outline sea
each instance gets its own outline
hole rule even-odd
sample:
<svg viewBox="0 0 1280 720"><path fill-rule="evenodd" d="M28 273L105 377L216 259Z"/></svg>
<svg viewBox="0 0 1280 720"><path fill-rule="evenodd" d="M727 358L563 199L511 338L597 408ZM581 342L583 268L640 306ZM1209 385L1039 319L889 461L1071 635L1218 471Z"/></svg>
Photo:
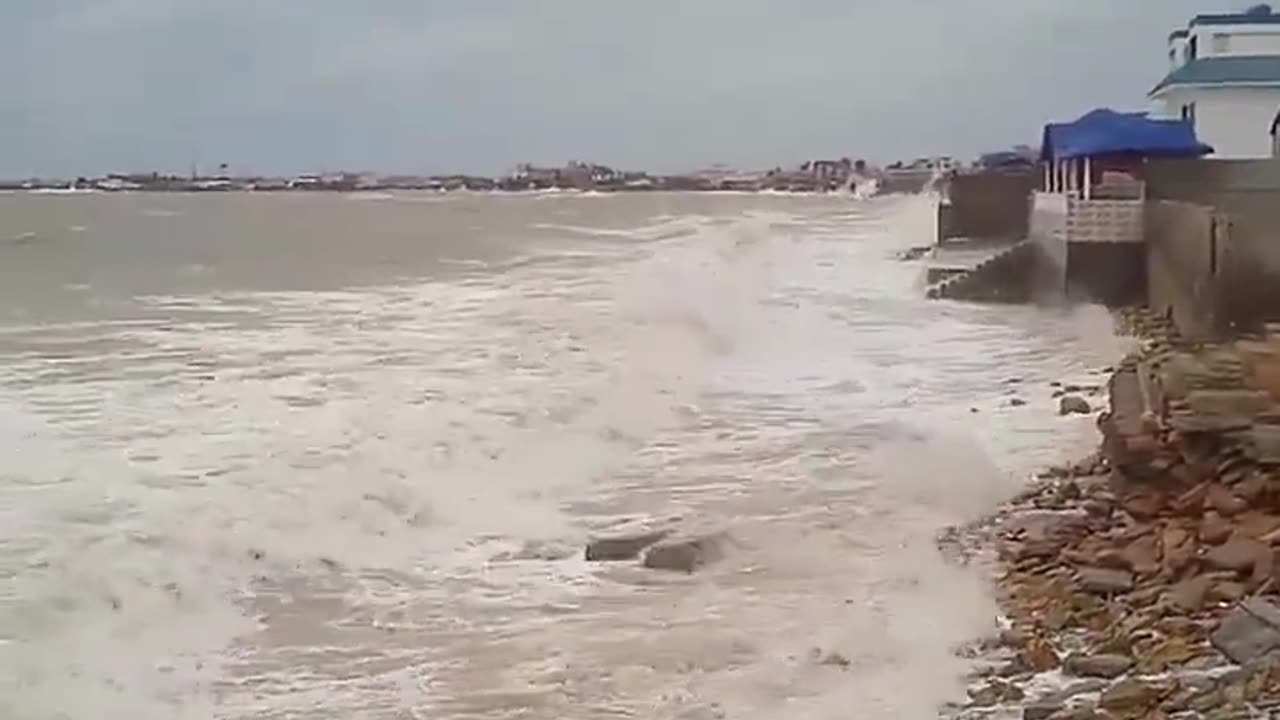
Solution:
<svg viewBox="0 0 1280 720"><path fill-rule="evenodd" d="M1000 621L988 576L942 558L934 540L942 529L983 516L1048 464L1074 459L1094 448L1094 419L1058 416L1051 383L1099 384L1125 347L1102 308L963 304L923 299L924 266L898 256L935 238L936 198L925 195L612 194L10 194L0 195L0 717L10 720L422 720L935 718L943 703L964 700L966 660L956 651ZM648 570L634 562L586 563L585 542L645 524L723 534L724 558L689 575Z"/></svg>

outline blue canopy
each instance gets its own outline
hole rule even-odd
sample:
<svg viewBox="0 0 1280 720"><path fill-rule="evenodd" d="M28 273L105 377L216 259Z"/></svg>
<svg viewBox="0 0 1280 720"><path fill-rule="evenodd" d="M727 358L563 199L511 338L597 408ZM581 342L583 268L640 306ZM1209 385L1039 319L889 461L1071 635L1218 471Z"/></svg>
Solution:
<svg viewBox="0 0 1280 720"><path fill-rule="evenodd" d="M1183 120L1163 120L1151 119L1144 113L1122 113L1107 109L1096 109L1069 123L1054 123L1045 125L1040 158L1045 161L1118 154L1136 154L1145 156L1174 157L1200 156L1214 152L1213 148L1199 141L1190 122Z"/></svg>

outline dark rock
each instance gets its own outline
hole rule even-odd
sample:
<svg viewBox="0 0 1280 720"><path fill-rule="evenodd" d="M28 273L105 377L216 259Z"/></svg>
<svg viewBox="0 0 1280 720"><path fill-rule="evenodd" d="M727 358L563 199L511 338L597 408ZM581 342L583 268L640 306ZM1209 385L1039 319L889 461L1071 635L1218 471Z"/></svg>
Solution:
<svg viewBox="0 0 1280 720"><path fill-rule="evenodd" d="M1163 692L1159 687L1134 678L1126 678L1115 683L1103 692L1100 699L1100 706L1105 709L1128 714L1140 712L1153 706L1158 703Z"/></svg>
<svg viewBox="0 0 1280 720"><path fill-rule="evenodd" d="M637 557L642 551L667 537L670 532L665 530L643 532L630 535L593 539L589 541L585 549L585 560L593 562L624 561Z"/></svg>
<svg viewBox="0 0 1280 720"><path fill-rule="evenodd" d="M1037 700L1024 706L1023 711L1023 720L1047 720L1063 709L1062 703L1051 700Z"/></svg>
<svg viewBox="0 0 1280 720"><path fill-rule="evenodd" d="M1087 567L1078 569L1078 577L1081 587L1088 592L1100 594L1109 594L1125 592L1133 589L1134 582L1132 573L1126 571L1092 567Z"/></svg>
<svg viewBox="0 0 1280 720"><path fill-rule="evenodd" d="M1240 572L1252 569L1259 561L1267 556L1269 549L1266 545L1256 540L1241 536L1236 536L1223 545L1209 549L1205 554L1204 559L1211 568Z"/></svg>
<svg viewBox="0 0 1280 720"><path fill-rule="evenodd" d="M720 533L689 538L663 541L650 547L645 554L643 564L646 568L691 573L700 568L723 557L726 536Z"/></svg>
<svg viewBox="0 0 1280 720"><path fill-rule="evenodd" d="M1019 654L1018 658L1022 664L1032 672L1042 672L1060 667L1060 660L1057 652L1049 641L1043 638L1031 638Z"/></svg>
<svg viewBox="0 0 1280 720"><path fill-rule="evenodd" d="M818 663L822 665L838 667L848 669L852 663L847 657L840 653L835 651L820 655Z"/></svg>
<svg viewBox="0 0 1280 720"><path fill-rule="evenodd" d="M1229 538L1233 530L1232 525L1218 513L1210 511L1203 516L1199 530L1199 538L1204 544L1215 545L1223 543Z"/></svg>
<svg viewBox="0 0 1280 720"><path fill-rule="evenodd" d="M1186 612L1195 612L1201 609L1213 584L1213 579L1206 576L1197 576L1181 581L1170 589L1167 599L1173 606Z"/></svg>
<svg viewBox="0 0 1280 720"><path fill-rule="evenodd" d="M1222 582L1215 585L1210 592L1210 598L1214 600L1228 602L1238 602L1242 600L1247 592L1247 588L1243 584L1235 582Z"/></svg>
<svg viewBox="0 0 1280 720"><path fill-rule="evenodd" d="M1091 414L1092 408L1085 399L1075 395L1065 395L1059 401L1059 415L1082 414Z"/></svg>
<svg viewBox="0 0 1280 720"><path fill-rule="evenodd" d="M1066 709L1066 704L1081 694L1101 692L1108 686L1105 681L1093 679L1076 682L1060 691L1049 694L1036 699L1024 707L1023 716L1024 720L1046 720L1050 718L1058 719L1071 716L1072 711ZM1076 710L1088 710L1088 708L1079 708Z"/></svg>
<svg viewBox="0 0 1280 720"><path fill-rule="evenodd" d="M1019 407L1024 406L1028 403L1026 401L1017 397L1013 397L1008 400L1007 404L1011 407Z"/></svg>
<svg viewBox="0 0 1280 720"><path fill-rule="evenodd" d="M1118 677L1129 671L1135 664L1134 660L1123 655L1107 654L1087 655L1075 654L1068 657L1064 662L1064 670L1067 674L1084 677L1103 678L1110 679Z"/></svg>
<svg viewBox="0 0 1280 720"><path fill-rule="evenodd" d="M1207 506L1211 507L1222 515L1228 517L1236 515L1248 509L1248 503L1232 494L1230 490L1220 485L1214 484L1207 489L1206 496L1204 501Z"/></svg>
<svg viewBox="0 0 1280 720"><path fill-rule="evenodd" d="M1239 426L1247 426L1254 416L1269 409L1272 401L1265 392L1245 389L1233 390L1206 390L1190 391L1185 400L1192 413L1198 415L1240 418Z"/></svg>
<svg viewBox="0 0 1280 720"><path fill-rule="evenodd" d="M1109 716L1105 716L1099 713L1094 707L1090 705L1063 710L1053 715L1050 720L1109 720Z"/></svg>
<svg viewBox="0 0 1280 720"><path fill-rule="evenodd" d="M1210 635L1210 641L1213 646L1233 661L1241 665L1250 664L1275 655L1280 649L1280 609L1268 602L1255 598L1243 603L1228 615Z"/></svg>
<svg viewBox="0 0 1280 720"><path fill-rule="evenodd" d="M992 680L985 686L969 690L972 705L976 707L990 707L1001 703L1022 700L1025 696L1024 691L1015 684L999 680Z"/></svg>
<svg viewBox="0 0 1280 720"><path fill-rule="evenodd" d="M1267 623L1275 628L1280 629L1280 608L1274 604L1265 600L1258 598L1253 598L1242 603L1241 607L1251 614Z"/></svg>

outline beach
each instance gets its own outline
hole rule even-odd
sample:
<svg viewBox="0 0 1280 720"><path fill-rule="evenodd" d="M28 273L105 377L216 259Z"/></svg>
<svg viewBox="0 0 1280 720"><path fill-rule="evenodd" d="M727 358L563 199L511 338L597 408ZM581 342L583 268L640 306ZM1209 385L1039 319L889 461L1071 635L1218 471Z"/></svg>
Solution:
<svg viewBox="0 0 1280 720"><path fill-rule="evenodd" d="M996 579L1006 620L1002 630L971 650L982 662L974 677L967 709L956 706L950 717L1093 718L1268 718L1280 704L1280 679L1275 542L1280 539L1279 490L1274 474L1272 364L1278 342L1263 336L1210 344L1186 342L1169 319L1136 308L1118 314L1119 325L1143 341L1108 375L1108 409L1099 417L1100 449L1077 462L1050 468L1029 488L979 524L944 536L942 546L967 561L985 565ZM1065 412L1072 408L1073 388L1056 385Z"/></svg>

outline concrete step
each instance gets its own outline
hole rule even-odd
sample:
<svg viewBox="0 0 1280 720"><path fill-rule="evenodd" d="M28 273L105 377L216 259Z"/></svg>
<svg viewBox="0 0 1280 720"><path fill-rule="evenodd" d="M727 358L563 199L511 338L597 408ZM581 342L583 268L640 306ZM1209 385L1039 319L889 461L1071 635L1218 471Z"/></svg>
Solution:
<svg viewBox="0 0 1280 720"><path fill-rule="evenodd" d="M1033 244L1025 240L999 251L967 271L960 271L931 286L925 293L929 299L952 299L995 302L1025 301L1029 290L1031 267L1034 257L1035 249Z"/></svg>

